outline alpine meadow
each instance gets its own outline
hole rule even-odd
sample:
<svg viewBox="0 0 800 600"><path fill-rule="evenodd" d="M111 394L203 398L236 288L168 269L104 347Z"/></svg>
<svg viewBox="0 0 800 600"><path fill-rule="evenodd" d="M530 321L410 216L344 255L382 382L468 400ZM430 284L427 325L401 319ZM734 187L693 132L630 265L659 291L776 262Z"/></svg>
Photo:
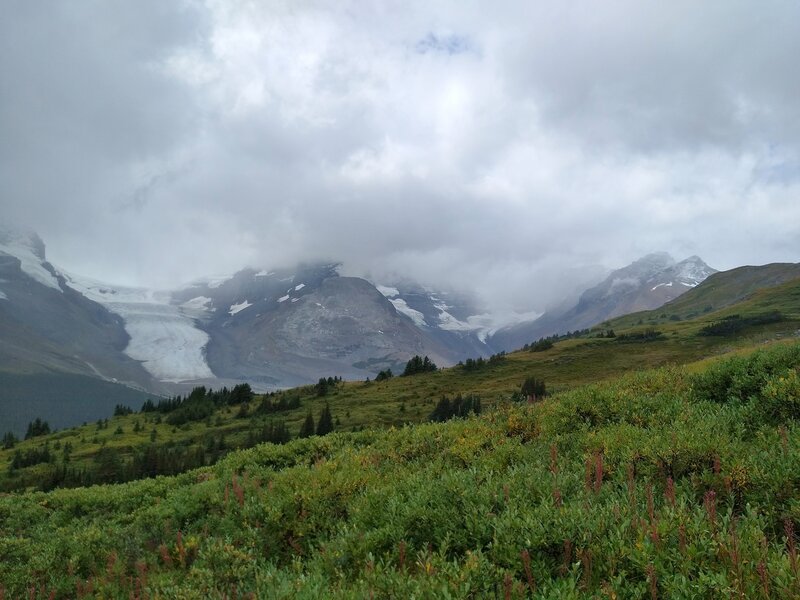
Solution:
<svg viewBox="0 0 800 600"><path fill-rule="evenodd" d="M228 0L62 2L9 0L0 19L0 600L796 600L800 598L800 261L800 4L778 0L675 0L439 2Z"/></svg>

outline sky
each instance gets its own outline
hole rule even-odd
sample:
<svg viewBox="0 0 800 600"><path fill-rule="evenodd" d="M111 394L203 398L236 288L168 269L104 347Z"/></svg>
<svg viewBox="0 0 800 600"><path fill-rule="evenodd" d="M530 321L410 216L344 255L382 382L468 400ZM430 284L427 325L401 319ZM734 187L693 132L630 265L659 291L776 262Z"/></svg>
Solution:
<svg viewBox="0 0 800 600"><path fill-rule="evenodd" d="M0 23L0 220L32 227L46 240L49 260L65 269L110 282L168 288L202 276L231 273L245 266L278 267L315 259L341 261L346 274L367 275L383 284L404 276L428 285L472 291L494 306L535 311L597 277L603 268L618 268L649 252L664 250L681 259L696 253L717 269L800 259L800 4L786 1L496 1L387 1L87 0L76 2L9 0Z"/></svg>

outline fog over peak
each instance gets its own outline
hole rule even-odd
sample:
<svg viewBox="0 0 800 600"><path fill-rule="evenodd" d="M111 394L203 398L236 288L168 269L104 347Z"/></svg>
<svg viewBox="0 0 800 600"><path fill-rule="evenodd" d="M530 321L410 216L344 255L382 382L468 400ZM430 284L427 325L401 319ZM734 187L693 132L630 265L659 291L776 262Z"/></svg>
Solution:
<svg viewBox="0 0 800 600"><path fill-rule="evenodd" d="M489 7L455 2L367 3L192 1L168 3L154 1L74 4L11 2L0 26L0 219L26 223L43 237L52 263L103 281L165 288L214 273L232 273L246 266L272 268L319 260L341 262L343 273L368 275L377 281L408 277L426 285L471 290L496 307L536 311L584 282L597 280L603 268L618 268L650 252L667 251L678 260L697 254L716 269L775 261L797 261L800 250L800 83L794 62L800 53L800 5L782 2L671 2L614 1L597 8L578 3L498 2Z"/></svg>

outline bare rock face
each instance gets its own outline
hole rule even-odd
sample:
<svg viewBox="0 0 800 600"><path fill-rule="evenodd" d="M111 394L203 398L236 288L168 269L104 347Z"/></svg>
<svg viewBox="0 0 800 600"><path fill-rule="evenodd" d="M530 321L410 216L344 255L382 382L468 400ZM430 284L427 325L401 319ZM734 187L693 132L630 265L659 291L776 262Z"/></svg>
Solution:
<svg viewBox="0 0 800 600"><path fill-rule="evenodd" d="M226 298L225 303L231 302L227 315L213 318L206 326L211 338L207 351L208 363L217 376L231 378L243 378L269 385L292 385L312 381L321 376L339 375L348 378L370 377L383 368L397 368L415 354L426 354L441 364L453 364L448 351L415 327L409 319L398 313L392 304L368 281L357 278L332 276L316 279L308 272L290 278L282 277L284 286L265 298Z"/></svg>

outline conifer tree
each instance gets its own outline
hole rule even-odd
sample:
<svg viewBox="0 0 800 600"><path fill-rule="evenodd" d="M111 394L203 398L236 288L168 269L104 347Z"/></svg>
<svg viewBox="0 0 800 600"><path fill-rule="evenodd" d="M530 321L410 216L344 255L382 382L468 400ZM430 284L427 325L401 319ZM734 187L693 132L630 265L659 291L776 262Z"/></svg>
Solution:
<svg viewBox="0 0 800 600"><path fill-rule="evenodd" d="M13 433L9 431L4 436L2 440L2 449L10 449L14 447L18 441L16 437Z"/></svg>
<svg viewBox="0 0 800 600"><path fill-rule="evenodd" d="M310 409L300 429L299 438L306 438L314 435L315 431L315 426L313 416Z"/></svg>
<svg viewBox="0 0 800 600"><path fill-rule="evenodd" d="M328 402L321 413L316 430L316 434L321 436L330 433L334 430L334 425Z"/></svg>

